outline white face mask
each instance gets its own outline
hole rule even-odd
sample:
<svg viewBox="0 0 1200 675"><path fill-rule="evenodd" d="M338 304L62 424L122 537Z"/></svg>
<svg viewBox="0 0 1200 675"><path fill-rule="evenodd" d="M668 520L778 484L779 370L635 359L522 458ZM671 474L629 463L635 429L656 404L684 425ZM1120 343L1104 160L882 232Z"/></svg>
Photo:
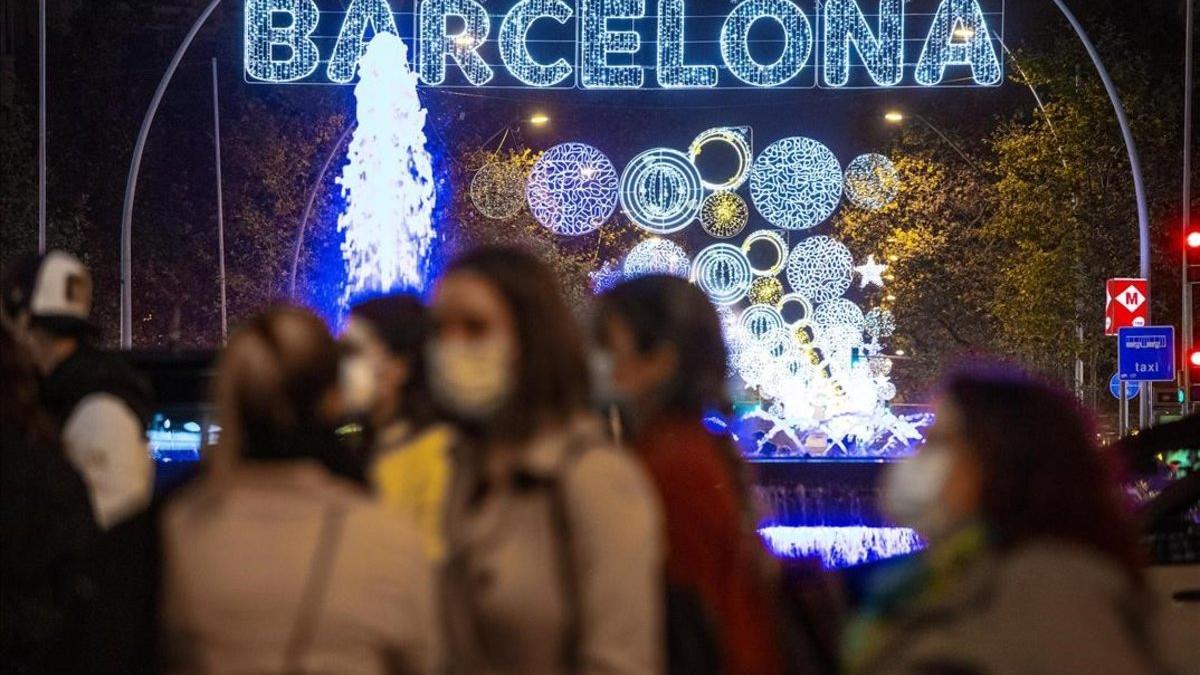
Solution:
<svg viewBox="0 0 1200 675"><path fill-rule="evenodd" d="M378 398L378 387L376 370L368 357L360 355L342 357L339 366L339 381L343 394L343 400L347 412L352 415L362 415L368 413Z"/></svg>
<svg viewBox="0 0 1200 675"><path fill-rule="evenodd" d="M913 458L890 465L884 475L882 483L881 506L885 515L899 525L911 527L928 540L940 539L951 530L954 524L948 512L940 502L940 498L951 470L954 459L949 449L942 446L926 444Z"/></svg>
<svg viewBox="0 0 1200 675"><path fill-rule="evenodd" d="M438 402L455 414L470 421L486 421L508 401L512 384L512 360L511 349L505 340L493 337L479 340L438 340L430 343L428 350L432 394Z"/></svg>

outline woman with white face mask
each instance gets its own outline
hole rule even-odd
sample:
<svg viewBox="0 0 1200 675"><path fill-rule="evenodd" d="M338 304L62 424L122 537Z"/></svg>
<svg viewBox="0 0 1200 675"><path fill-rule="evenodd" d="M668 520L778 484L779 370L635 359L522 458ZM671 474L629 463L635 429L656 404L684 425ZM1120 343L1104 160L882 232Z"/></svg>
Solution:
<svg viewBox="0 0 1200 675"><path fill-rule="evenodd" d="M1130 521L1119 500L1119 486L1102 451L1093 446L1090 426L1070 394L1020 373L997 369L956 373L945 381L926 443L913 459L891 466L883 481L882 508L898 524L913 527L930 543L927 551L897 567L883 570L872 582L864 607L847 632L844 646L848 673L1161 673L1149 635L1149 606Z"/></svg>
<svg viewBox="0 0 1200 675"><path fill-rule="evenodd" d="M637 464L608 443L599 420L588 413L589 385L583 337L556 289L558 282L548 269L529 254L485 248L454 262L438 283L432 307L435 327L429 349L431 387L438 402L457 423L464 440L447 517L448 550L445 607L454 672L477 674L658 673L661 667L661 529L653 492Z"/></svg>
<svg viewBox="0 0 1200 675"><path fill-rule="evenodd" d="M445 551L442 522L452 471L450 448L454 436L448 426L441 424L429 390L424 351L431 330L428 311L417 297L403 293L370 298L353 306L340 340L342 356L340 373L348 409L368 426L370 442L367 476L374 494L387 506L409 518L420 529L430 560L440 561Z"/></svg>

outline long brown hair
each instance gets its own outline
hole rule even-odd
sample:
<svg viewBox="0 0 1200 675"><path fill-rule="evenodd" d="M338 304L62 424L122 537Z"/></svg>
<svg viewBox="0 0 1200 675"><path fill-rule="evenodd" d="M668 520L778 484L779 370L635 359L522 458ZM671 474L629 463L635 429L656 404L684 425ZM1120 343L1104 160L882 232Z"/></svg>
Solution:
<svg viewBox="0 0 1200 675"><path fill-rule="evenodd" d="M590 392L589 375L582 333L558 290L559 282L549 268L530 253L509 248L480 248L464 255L448 266L446 276L464 272L476 275L492 285L507 305L513 319L517 335L519 352L511 401L497 416L502 425L496 431L508 440L525 441L534 436L542 425L565 422L587 407Z"/></svg>
<svg viewBox="0 0 1200 675"><path fill-rule="evenodd" d="M418 431L434 422L438 415L429 386L425 354L425 345L431 334L431 321L424 305L416 296L402 293L371 297L350 307L351 316L360 318L370 324L375 334L393 356L408 362L408 375L399 392L399 416Z"/></svg>
<svg viewBox="0 0 1200 675"><path fill-rule="evenodd" d="M991 365L960 370L947 377L941 390L957 407L963 420L965 435L983 466L982 518L1000 551L1012 550L1032 540L1048 538L1078 543L1114 560L1134 578L1140 578L1140 560L1131 519L1121 503L1115 458L1095 445L1091 421L1069 393L1012 367Z"/></svg>

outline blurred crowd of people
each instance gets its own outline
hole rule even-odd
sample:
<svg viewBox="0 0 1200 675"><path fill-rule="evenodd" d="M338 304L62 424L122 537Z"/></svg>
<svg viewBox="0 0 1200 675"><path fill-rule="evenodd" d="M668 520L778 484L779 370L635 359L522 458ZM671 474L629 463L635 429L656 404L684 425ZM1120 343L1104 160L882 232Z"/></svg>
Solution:
<svg viewBox="0 0 1200 675"><path fill-rule="evenodd" d="M525 252L486 248L466 254L446 268L427 298L385 295L354 305L339 337L307 310L281 305L250 319L233 333L216 364L212 400L221 431L196 477L169 494L152 496L153 470L143 433L153 398L122 360L93 346L90 273L74 257L56 251L18 266L4 283L0 367L3 371L2 651L0 669L20 673L465 673L469 674L1102 673L1169 673L1152 629L1154 612L1131 522L1119 498L1117 482L1072 396L1012 369L967 371L948 376L938 398L936 422L915 459L891 466L882 485L882 508L895 523L916 527L930 546L920 555L880 567L848 609L834 579L808 564L785 564L768 556L759 536L751 483L733 440L704 426L705 416L730 413L725 346L717 313L702 293L683 279L652 276L624 282L597 299L590 328L582 328L547 267Z"/></svg>

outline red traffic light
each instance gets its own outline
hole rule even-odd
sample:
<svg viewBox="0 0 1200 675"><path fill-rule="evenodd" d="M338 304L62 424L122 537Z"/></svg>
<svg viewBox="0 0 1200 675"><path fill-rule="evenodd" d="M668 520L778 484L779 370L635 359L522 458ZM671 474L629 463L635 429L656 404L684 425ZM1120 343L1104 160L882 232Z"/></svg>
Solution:
<svg viewBox="0 0 1200 675"><path fill-rule="evenodd" d="M1200 229L1193 229L1186 234L1186 244L1189 249L1200 249Z"/></svg>
<svg viewBox="0 0 1200 675"><path fill-rule="evenodd" d="M1189 365L1193 368L1200 368L1200 348L1196 349L1193 349L1188 356Z"/></svg>

